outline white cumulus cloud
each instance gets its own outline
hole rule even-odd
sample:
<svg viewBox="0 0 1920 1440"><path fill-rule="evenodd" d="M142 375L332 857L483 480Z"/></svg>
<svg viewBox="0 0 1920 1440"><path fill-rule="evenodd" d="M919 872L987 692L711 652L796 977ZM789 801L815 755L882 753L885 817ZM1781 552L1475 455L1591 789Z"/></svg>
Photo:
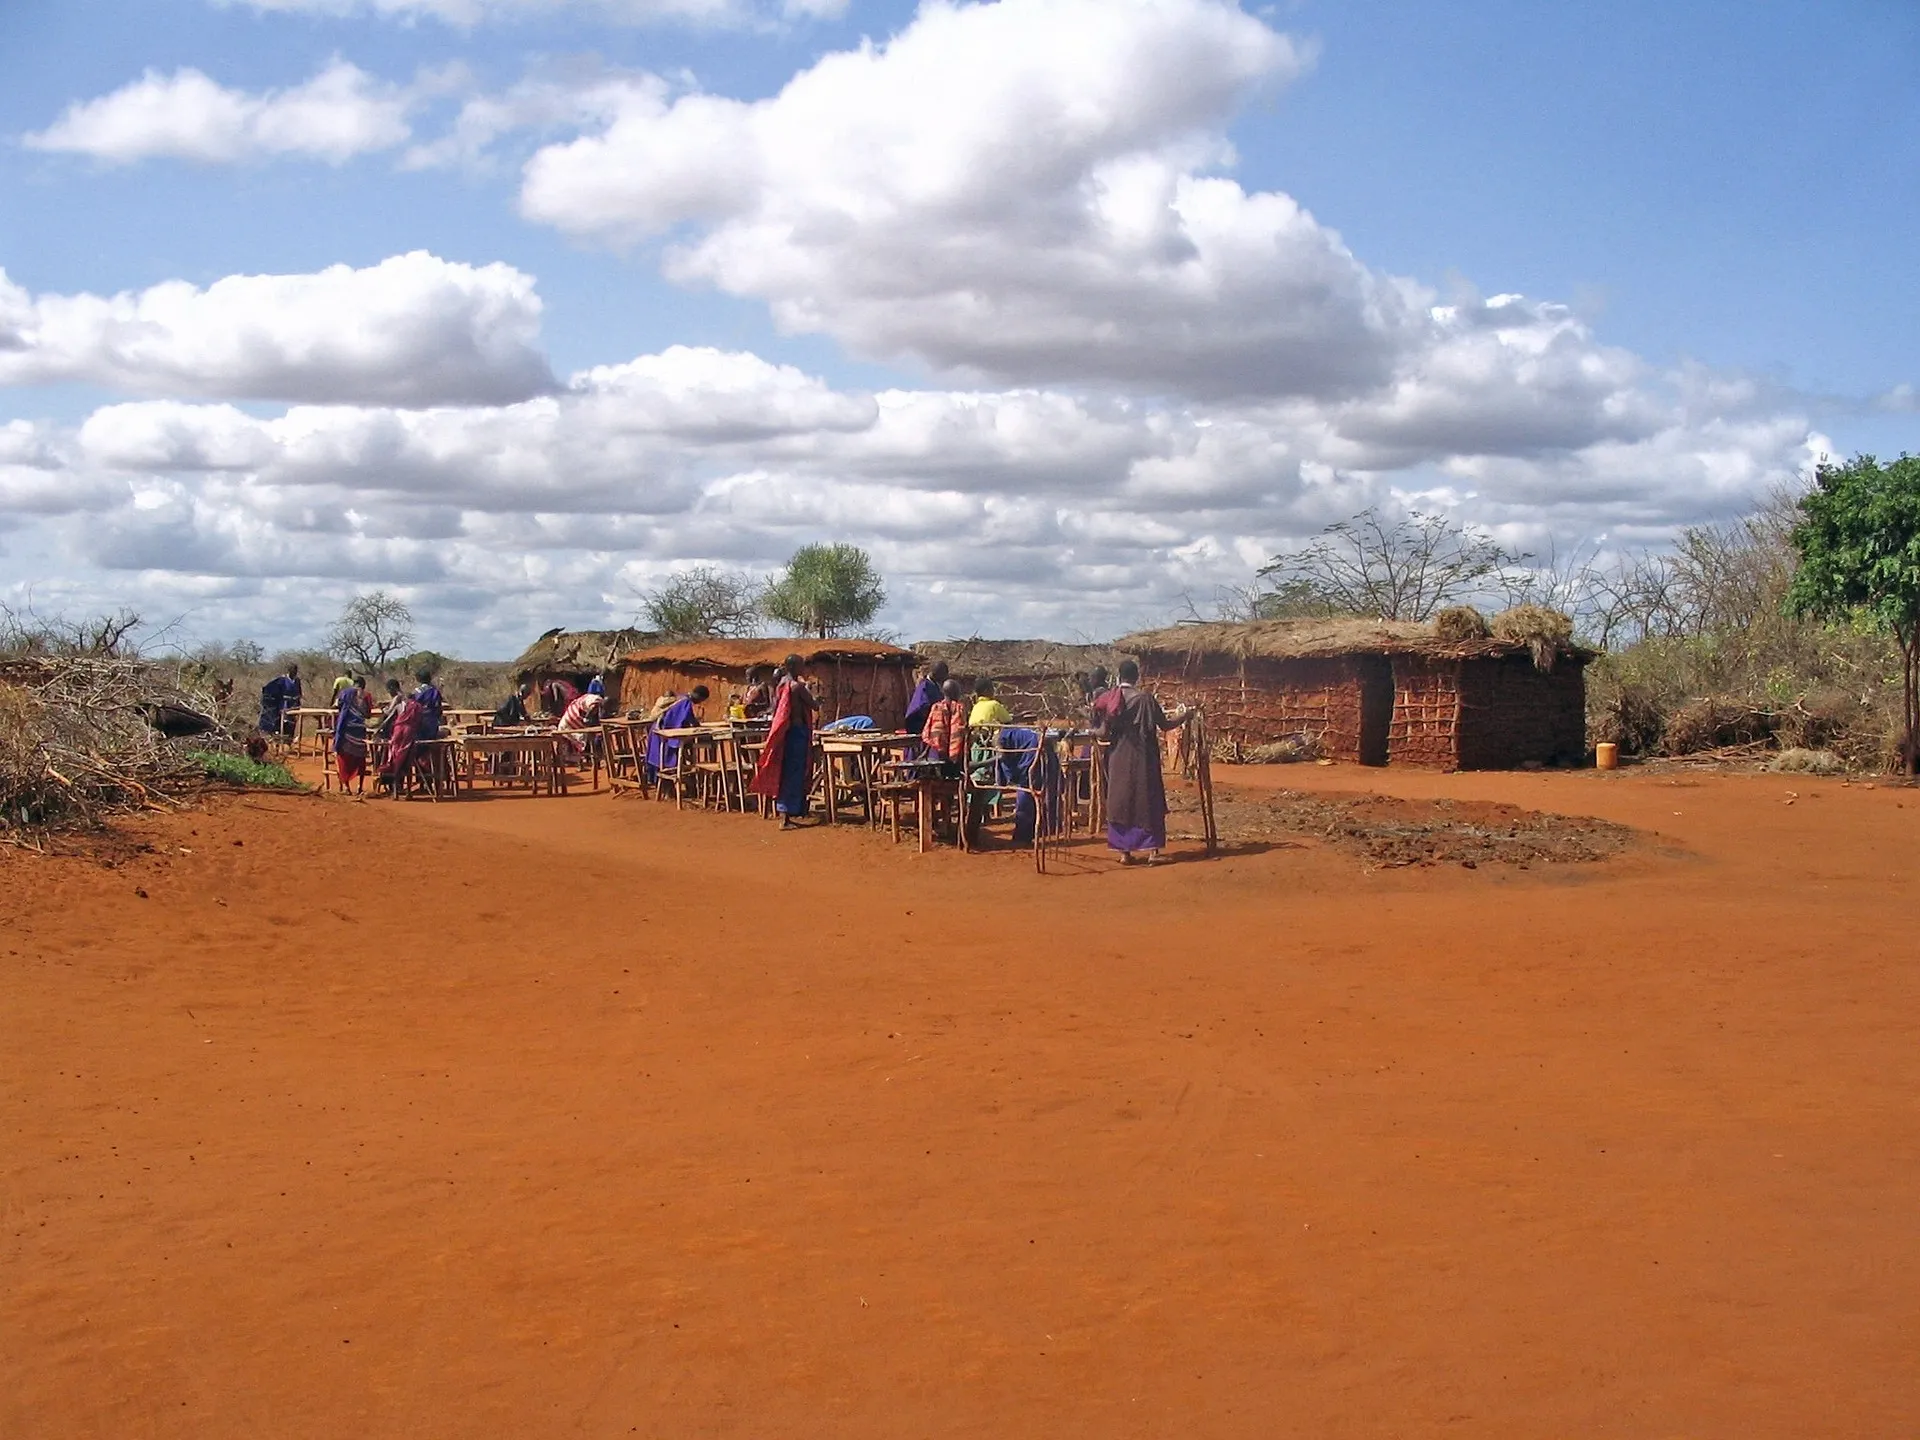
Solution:
<svg viewBox="0 0 1920 1440"><path fill-rule="evenodd" d="M104 96L71 105L49 128L24 137L29 149L86 155L114 165L164 156L217 164L287 157L313 158L337 165L359 154L393 149L411 138L408 114L415 100L409 90L378 80L351 64L336 59L303 85L257 93L228 88L191 67L166 75L150 69L139 79Z"/></svg>
<svg viewBox="0 0 1920 1440"><path fill-rule="evenodd" d="M531 277L501 263L473 266L414 251L359 270L340 264L312 274L229 276L203 289L179 280L116 295L32 295L0 273L0 385L78 380L143 394L411 405L506 402L555 388L539 342L541 304Z"/></svg>
<svg viewBox="0 0 1920 1440"><path fill-rule="evenodd" d="M406 21L429 19L464 28L490 22L534 20L570 13L606 23L636 25L676 22L713 26L736 26L775 19L831 19L845 14L848 0L217 0L268 12L298 13L337 17L368 15Z"/></svg>

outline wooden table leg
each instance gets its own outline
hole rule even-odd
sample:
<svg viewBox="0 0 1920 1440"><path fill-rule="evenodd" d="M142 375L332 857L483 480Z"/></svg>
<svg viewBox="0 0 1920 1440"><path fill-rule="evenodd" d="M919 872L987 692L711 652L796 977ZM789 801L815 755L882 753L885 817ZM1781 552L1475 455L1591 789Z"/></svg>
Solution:
<svg viewBox="0 0 1920 1440"><path fill-rule="evenodd" d="M924 854L932 847L932 821L931 810L933 798L933 790L931 785L923 782L916 787L916 806L918 830L919 852Z"/></svg>

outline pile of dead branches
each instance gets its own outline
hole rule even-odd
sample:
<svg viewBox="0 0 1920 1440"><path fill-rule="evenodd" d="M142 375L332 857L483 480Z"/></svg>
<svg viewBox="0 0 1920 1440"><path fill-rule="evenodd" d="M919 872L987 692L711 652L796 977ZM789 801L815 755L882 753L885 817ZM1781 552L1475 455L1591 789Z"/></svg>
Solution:
<svg viewBox="0 0 1920 1440"><path fill-rule="evenodd" d="M94 654L0 659L0 841L31 844L49 829L97 824L114 815L147 808L172 808L202 778L202 768L188 757L190 750L232 749L232 741L218 731L180 740L166 740L150 721L161 714L212 716L213 698L183 691L166 670L134 657Z"/></svg>

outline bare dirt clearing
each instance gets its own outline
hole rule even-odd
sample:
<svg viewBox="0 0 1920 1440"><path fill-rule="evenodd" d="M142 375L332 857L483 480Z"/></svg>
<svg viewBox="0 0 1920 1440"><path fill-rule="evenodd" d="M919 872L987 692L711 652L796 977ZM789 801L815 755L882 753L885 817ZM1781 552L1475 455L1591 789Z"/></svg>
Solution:
<svg viewBox="0 0 1920 1440"><path fill-rule="evenodd" d="M1501 806L1632 827L1646 840L1583 864L1382 867L1325 837L1245 841L1223 860L1123 871L1090 846L1039 878L1023 855L918 856L853 829L801 831L605 797L429 806L254 796L148 825L115 863L1 854L0 1434L30 1436L869 1436L1888 1435L1920 1423L1920 1128L1915 941L1920 794L1793 779L1221 770L1221 801L1388 818Z"/></svg>

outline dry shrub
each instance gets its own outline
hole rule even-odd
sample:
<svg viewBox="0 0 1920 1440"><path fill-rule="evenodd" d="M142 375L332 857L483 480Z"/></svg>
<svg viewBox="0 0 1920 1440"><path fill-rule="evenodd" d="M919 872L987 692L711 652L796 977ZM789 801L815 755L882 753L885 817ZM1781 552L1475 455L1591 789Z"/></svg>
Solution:
<svg viewBox="0 0 1920 1440"><path fill-rule="evenodd" d="M1451 642L1466 642L1488 639L1492 633L1486 618L1472 605L1458 605L1441 610L1434 616L1433 625L1437 638Z"/></svg>
<svg viewBox="0 0 1920 1440"><path fill-rule="evenodd" d="M1843 773L1846 767L1841 758L1832 751L1799 747L1783 749L1767 767L1777 773L1828 775Z"/></svg>
<svg viewBox="0 0 1920 1440"><path fill-rule="evenodd" d="M1647 755L1659 752L1665 733L1667 716L1658 696L1644 686L1627 685L1619 687L1594 708L1589 724L1589 743L1615 743L1625 755Z"/></svg>
<svg viewBox="0 0 1920 1440"><path fill-rule="evenodd" d="M207 697L184 694L151 666L134 658L106 655L75 655L0 662L0 838L19 839L39 828L96 823L114 813L164 803L166 791L198 775L197 767L183 756L186 746L165 741L149 726L144 711L167 707L207 712ZM220 737L199 736L190 743L204 749Z"/></svg>
<svg viewBox="0 0 1920 1440"><path fill-rule="evenodd" d="M1536 669L1550 672L1561 650L1572 642L1574 625L1570 616L1546 606L1523 604L1499 613L1491 622L1490 628L1494 638L1513 644L1525 644L1530 648Z"/></svg>
<svg viewBox="0 0 1920 1440"><path fill-rule="evenodd" d="M1772 740L1776 719L1771 712L1758 709L1737 697L1708 696L1682 704L1668 719L1664 731L1664 750L1671 755L1684 755Z"/></svg>
<svg viewBox="0 0 1920 1440"><path fill-rule="evenodd" d="M1300 763L1319 759L1321 747L1317 737L1300 734L1288 736L1274 742L1242 747L1241 756L1244 763L1267 764Z"/></svg>

